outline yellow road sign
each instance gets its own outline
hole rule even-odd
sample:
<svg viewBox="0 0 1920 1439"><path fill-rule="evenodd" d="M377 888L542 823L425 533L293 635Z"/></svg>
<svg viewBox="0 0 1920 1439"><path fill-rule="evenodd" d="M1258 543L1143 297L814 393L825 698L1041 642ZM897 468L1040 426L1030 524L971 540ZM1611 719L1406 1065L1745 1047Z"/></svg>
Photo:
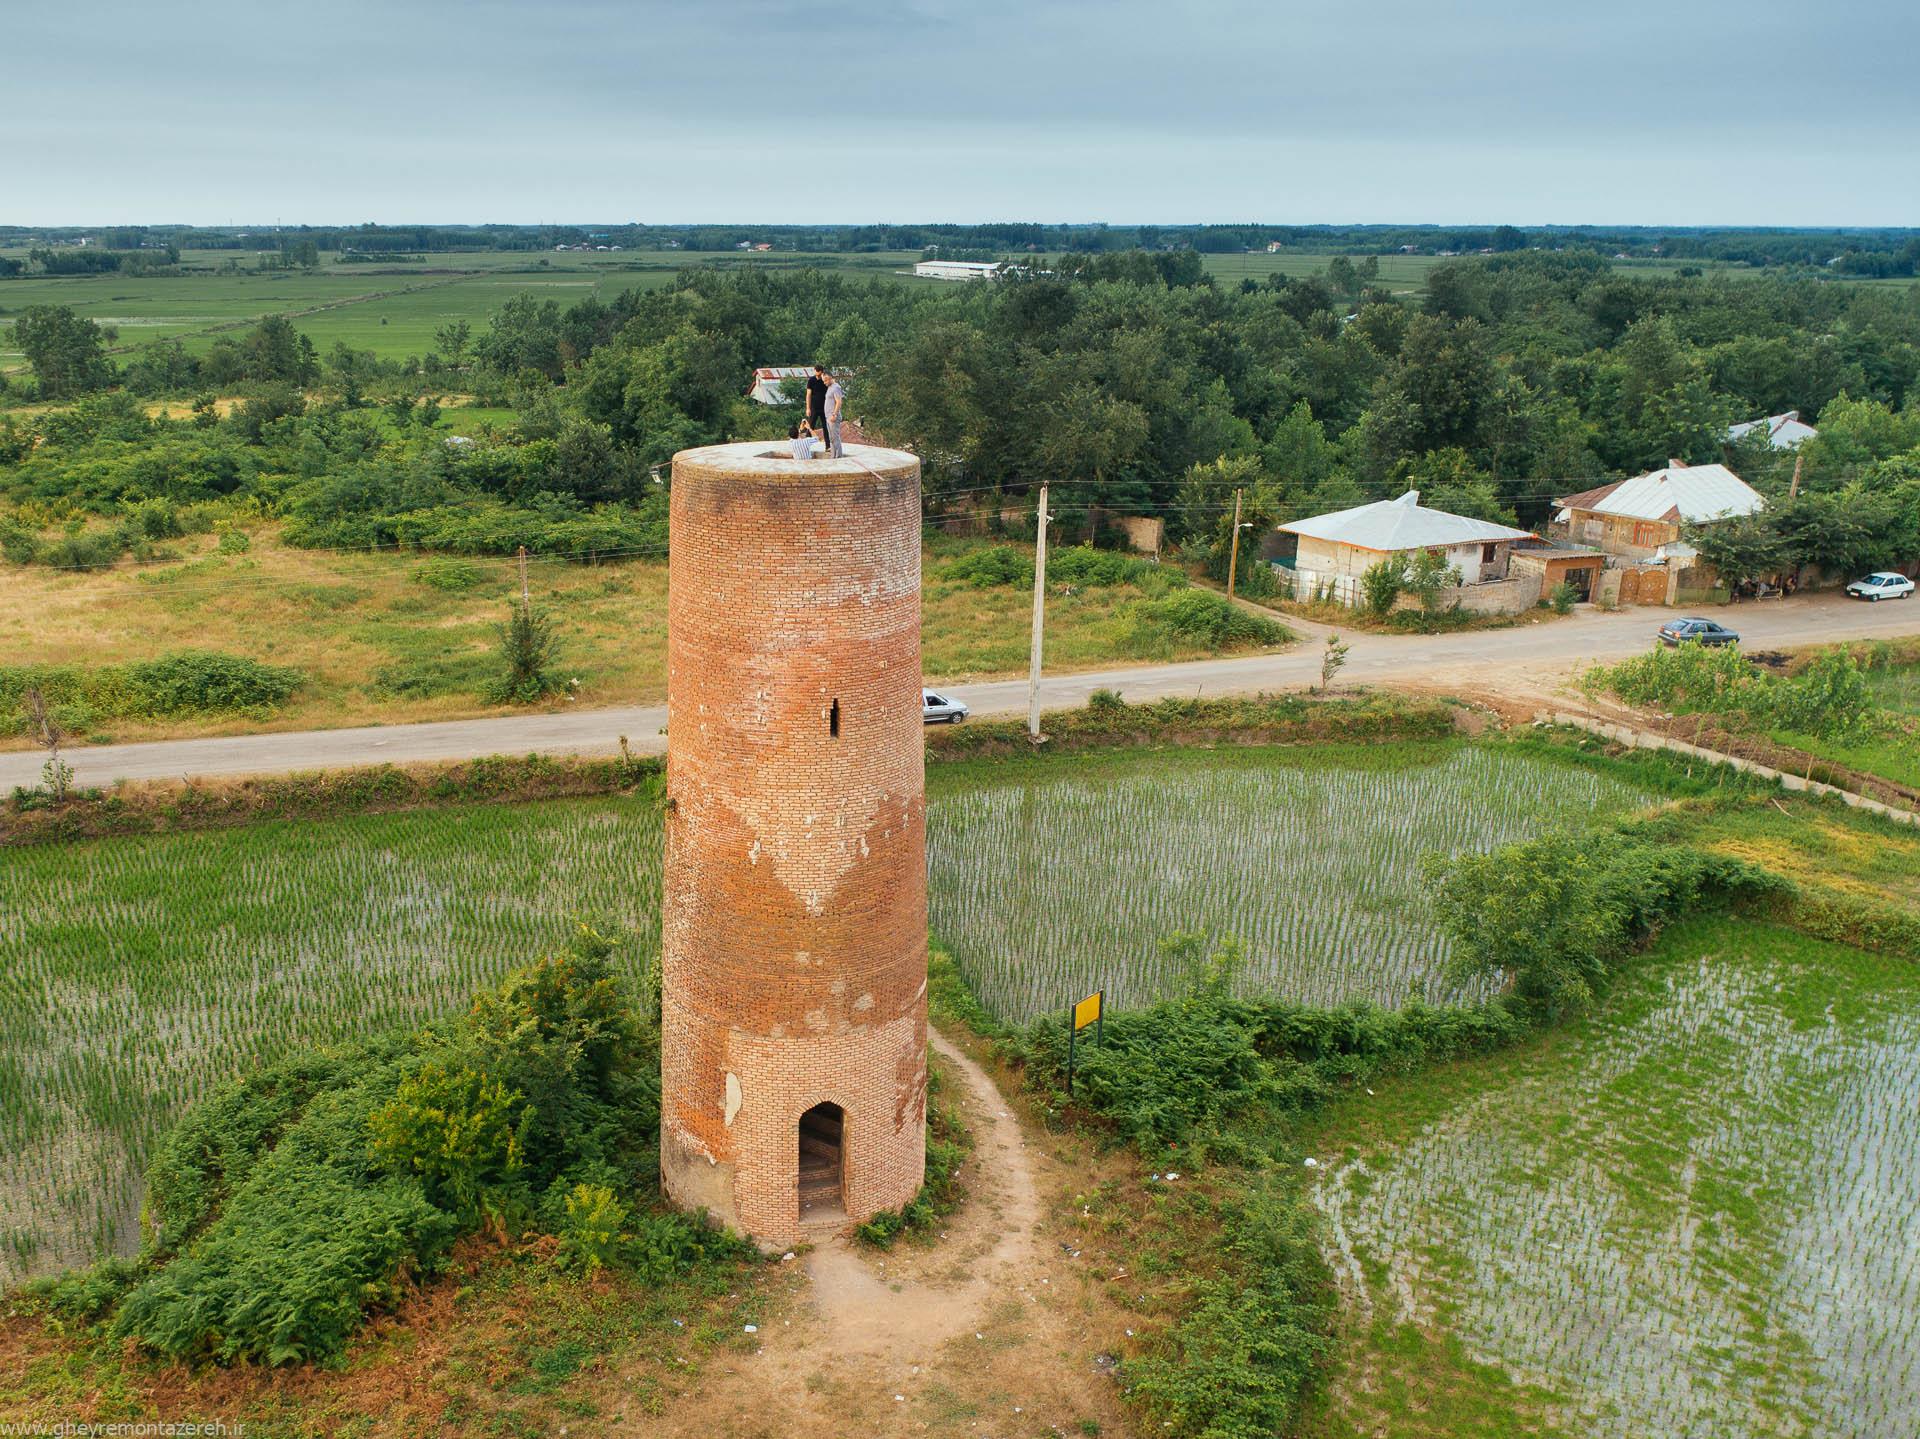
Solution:
<svg viewBox="0 0 1920 1439"><path fill-rule="evenodd" d="M1101 1018L1103 1005L1103 992L1097 992L1076 1003L1073 1013L1074 1027L1076 1031L1094 1023Z"/></svg>

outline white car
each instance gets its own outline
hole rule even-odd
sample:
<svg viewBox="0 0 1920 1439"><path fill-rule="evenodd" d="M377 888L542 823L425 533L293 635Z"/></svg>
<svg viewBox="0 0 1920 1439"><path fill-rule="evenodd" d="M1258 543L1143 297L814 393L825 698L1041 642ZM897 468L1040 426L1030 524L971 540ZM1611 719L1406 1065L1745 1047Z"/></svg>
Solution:
<svg viewBox="0 0 1920 1439"><path fill-rule="evenodd" d="M1846 594L1851 597L1873 601L1885 599L1911 597L1915 592L1916 586L1913 580L1901 574L1893 572L1876 572L1849 584L1846 588Z"/></svg>
<svg viewBox="0 0 1920 1439"><path fill-rule="evenodd" d="M923 721L928 724L939 723L960 723L970 714L970 709L964 702L956 698L943 696L929 689L923 689Z"/></svg>

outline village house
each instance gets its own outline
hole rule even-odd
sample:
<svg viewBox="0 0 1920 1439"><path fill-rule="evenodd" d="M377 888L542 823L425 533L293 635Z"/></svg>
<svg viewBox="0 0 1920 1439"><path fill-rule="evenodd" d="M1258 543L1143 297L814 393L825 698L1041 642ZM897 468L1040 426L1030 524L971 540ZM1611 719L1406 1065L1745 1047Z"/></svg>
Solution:
<svg viewBox="0 0 1920 1439"><path fill-rule="evenodd" d="M1793 450L1817 434L1817 429L1801 420L1798 410L1790 410L1781 414L1735 424L1727 429L1727 439L1730 444L1752 434L1762 434L1768 446L1776 450Z"/></svg>
<svg viewBox="0 0 1920 1439"><path fill-rule="evenodd" d="M1764 499L1726 466L1717 463L1690 466L1673 459L1664 469L1555 499L1555 523L1573 543L1597 548L1623 562L1664 562L1670 559L1692 560L1695 552L1681 538L1682 526L1752 515L1764 508Z"/></svg>
<svg viewBox="0 0 1920 1439"><path fill-rule="evenodd" d="M1360 578L1381 560L1428 551L1441 552L1461 582L1444 596L1445 603L1485 613L1515 613L1533 606L1540 597L1539 575L1508 577L1513 544L1535 538L1530 531L1420 506L1418 490L1398 497L1277 526L1278 531L1298 538L1291 564L1295 595L1303 599L1322 596L1353 607L1365 600Z"/></svg>

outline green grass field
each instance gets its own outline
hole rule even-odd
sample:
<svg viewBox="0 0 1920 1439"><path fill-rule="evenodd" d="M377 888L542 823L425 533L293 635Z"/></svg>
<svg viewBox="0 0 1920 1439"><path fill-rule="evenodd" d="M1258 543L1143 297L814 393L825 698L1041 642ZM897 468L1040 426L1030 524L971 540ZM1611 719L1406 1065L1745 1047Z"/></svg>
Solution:
<svg viewBox="0 0 1920 1439"><path fill-rule="evenodd" d="M1767 926L1700 918L1673 929L1620 985L1601 1014L1519 1049L1357 1095L1326 1118L1318 1141L1335 1155L1316 1193L1347 1302L1348 1335L1315 1436L1658 1435L1801 1435L1832 1439L1907 1439L1920 1407L1919 1212L1910 1179L1920 1168L1920 977L1910 962L1823 943Z"/></svg>
<svg viewBox="0 0 1920 1439"><path fill-rule="evenodd" d="M360 723L393 723L507 711L485 696L498 667L498 628L519 585L511 558L301 550L280 545L274 526L260 526L245 554L220 555L213 535L169 541L177 561L82 574L0 563L0 663L101 665L187 648L220 650L299 669L306 681L272 717L180 717L144 722L67 717L92 742L274 728L321 728ZM560 639L556 668L578 681L577 703L592 706L657 701L665 695L665 563L651 558L588 567L547 558L531 567L535 598L551 610ZM1030 597L1015 587L974 587L941 579L940 565L970 543L945 539L925 559L923 662L928 675L948 682L1025 673L1030 635ZM1047 664L1051 672L1210 656L1219 652L1211 643L1177 639L1133 621L1139 588L1091 585L1048 600ZM504 422L505 412L449 407L440 426L448 434ZM0 716L0 744L18 744L13 715Z"/></svg>
<svg viewBox="0 0 1920 1439"><path fill-rule="evenodd" d="M30 305L59 304L118 331L113 347L120 357L155 341L176 338L198 353L220 334L271 313L287 313L324 354L337 342L393 360L431 351L436 329L463 318L479 328L515 294L526 293L568 305L592 295L608 301L624 290L663 287L688 266L711 264L733 269L816 268L857 277L891 277L909 284L938 284L898 274L919 258L917 253L848 254L785 252L459 252L429 255L420 263L341 264L334 256L312 271L228 272L223 268L233 252L187 251L179 274L138 277L116 275L9 280L0 286L0 324ZM23 358L0 343L0 367L18 366ZM792 357L770 357L766 363L790 363Z"/></svg>

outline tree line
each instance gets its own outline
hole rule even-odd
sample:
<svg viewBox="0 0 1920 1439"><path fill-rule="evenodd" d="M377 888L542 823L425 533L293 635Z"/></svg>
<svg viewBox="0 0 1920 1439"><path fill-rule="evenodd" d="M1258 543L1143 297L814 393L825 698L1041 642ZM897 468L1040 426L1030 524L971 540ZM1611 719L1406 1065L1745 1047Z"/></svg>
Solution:
<svg viewBox="0 0 1920 1439"><path fill-rule="evenodd" d="M687 445L782 434L792 415L744 400L753 367L819 360L850 375L853 412L871 431L922 455L932 516L1050 482L1063 536L1100 538L1103 514L1155 513L1202 558L1225 551L1234 491L1256 527L1417 489L1437 508L1540 527L1556 496L1668 462L1726 461L1770 498L1783 556L1842 570L1907 542L1920 450L1920 292L1795 280L1620 271L1599 255L1516 251L1435 266L1417 297L1387 293L1371 256L1341 257L1320 276L1215 284L1190 251L1081 252L1000 282L922 289L822 272L742 273L693 268L665 288L573 303L516 295L482 327L444 326L428 355L394 363L340 343L323 356L281 315L194 354L175 342L150 346L115 368L98 327L58 307L31 307L13 325L41 398L69 399L118 385L143 396L245 391L248 402L201 433L192 422L159 422L138 444L241 446L252 473L332 486L327 533L345 533L343 516L443 507L461 490L525 507L544 495L585 507L645 501L654 469ZM43 417L23 476L0 477L6 491L108 504L166 491L96 479L122 467L71 461L87 445L70 421ZM456 453L361 422L378 405L456 390L514 409L517 422ZM1754 438L1729 447L1729 424L1789 409L1821 427L1800 462ZM262 503L292 505L292 486L275 480Z"/></svg>

